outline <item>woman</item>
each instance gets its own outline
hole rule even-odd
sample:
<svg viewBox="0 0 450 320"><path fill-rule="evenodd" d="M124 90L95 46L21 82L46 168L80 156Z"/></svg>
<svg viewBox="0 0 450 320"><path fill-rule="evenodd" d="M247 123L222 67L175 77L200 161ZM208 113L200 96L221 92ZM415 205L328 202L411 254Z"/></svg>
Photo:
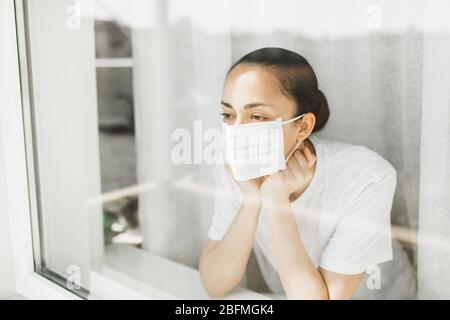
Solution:
<svg viewBox="0 0 450 320"><path fill-rule="evenodd" d="M367 148L319 138L314 134L325 126L330 114L326 97L319 88L315 73L305 58L291 51L279 48L263 48L245 55L229 69L223 88L222 115L227 138L235 134L232 128L250 129L269 125L272 129L278 127L282 135L283 156L287 165L275 163L276 170L267 174L252 167L239 167L238 163L230 161L216 169L217 190L214 216L208 235L209 239L200 259L199 268L205 289L214 298L222 298L233 289L243 277L250 254L253 247L265 280L274 293L290 299L348 299L353 297L358 288L370 286L362 281L369 268L373 269L371 283L375 290L382 284L392 283L396 279L375 266L393 259L392 244L390 233L390 214L396 183L396 171L385 159ZM404 254L397 259L403 261L403 288L393 295L372 294L372 297L409 298L412 294L411 274Z"/></svg>

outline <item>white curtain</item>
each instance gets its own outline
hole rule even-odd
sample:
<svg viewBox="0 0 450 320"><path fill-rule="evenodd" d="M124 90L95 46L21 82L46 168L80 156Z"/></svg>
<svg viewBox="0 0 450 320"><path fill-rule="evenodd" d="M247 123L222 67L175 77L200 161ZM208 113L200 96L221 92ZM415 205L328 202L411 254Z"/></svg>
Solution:
<svg viewBox="0 0 450 320"><path fill-rule="evenodd" d="M422 127L420 157L421 168L420 185L418 268L418 278L419 298L430 299L450 299L450 155L450 34L446 32L442 33L426 33L424 39L423 59L424 63L423 74ZM436 19L437 16L442 15L440 6L427 7L425 14L427 21Z"/></svg>
<svg viewBox="0 0 450 320"><path fill-rule="evenodd" d="M444 243L449 241L450 221L449 150L450 138L449 119L450 29L440 11L448 12L449 6L445 1L436 1L432 6L422 1L371 1L365 0L323 1L208 1L154 0L144 5L138 0L134 11L133 46L138 175L138 182L149 187L139 198L139 213L144 236L144 248L196 268L212 216L214 185L211 166L197 164L176 166L170 161L170 151L174 144L170 138L174 129L187 128L194 138L194 120L201 120L204 128L219 127L219 104L224 76L231 63L252 50L268 46L284 47L304 55L316 70L321 88L328 98L331 112L330 120L320 135L332 139L366 146L374 150L391 162L398 172L398 183L392 214L393 225L400 227L399 233L414 265L417 260L416 231L441 234ZM448 272L450 259L441 248L422 246L419 255L419 277L424 297L448 296L450 280ZM435 292L435 285L442 289Z"/></svg>

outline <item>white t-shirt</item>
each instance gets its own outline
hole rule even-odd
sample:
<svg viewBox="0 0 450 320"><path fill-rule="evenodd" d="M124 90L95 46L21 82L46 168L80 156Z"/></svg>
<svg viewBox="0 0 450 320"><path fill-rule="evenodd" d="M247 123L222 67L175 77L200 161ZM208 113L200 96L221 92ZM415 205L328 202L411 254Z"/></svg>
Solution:
<svg viewBox="0 0 450 320"><path fill-rule="evenodd" d="M302 195L291 204L300 235L310 258L316 267L320 266L324 269L341 274L354 274L366 272L368 268L393 259L390 216L396 184L396 172L390 163L369 148L324 139L312 134L309 138L316 151L316 170L309 185ZM242 191L232 177L223 166L217 166L215 172L217 187L213 220L208 232L208 239L221 240L237 213L244 198ZM264 278L274 293L283 294L283 290L276 268L264 210L262 208L258 221L253 248Z"/></svg>

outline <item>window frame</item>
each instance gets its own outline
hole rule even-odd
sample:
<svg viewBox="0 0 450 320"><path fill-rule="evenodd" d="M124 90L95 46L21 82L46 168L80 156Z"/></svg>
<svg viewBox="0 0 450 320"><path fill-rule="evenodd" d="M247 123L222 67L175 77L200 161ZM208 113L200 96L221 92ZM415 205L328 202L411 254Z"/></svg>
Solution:
<svg viewBox="0 0 450 320"><path fill-rule="evenodd" d="M14 265L14 277L17 293L28 299L81 299L78 296L56 284L43 276L35 272L33 249L32 213L31 206L35 193L29 192L29 173L27 167L27 157L33 157L27 153L25 141L26 133L24 121L25 117L24 104L26 99L22 100L22 92L27 95L27 88L21 87L21 75L18 61L27 57L19 56L19 41L18 32L23 31L23 26L16 22L16 10L22 5L21 1L8 0L0 3L3 14L5 28L0 31L10 43L3 48L4 56L0 63L0 68L5 71L3 76L10 86L9 90L5 90L7 103L0 108L0 119L3 132L3 141L7 198L7 207Z"/></svg>
<svg viewBox="0 0 450 320"><path fill-rule="evenodd" d="M37 272L40 268L41 247L39 207L39 191L36 185L37 178L35 168L36 155L33 149L35 136L33 130L32 98L33 94L30 82L31 77L28 63L30 55L27 42L24 0L8 0L0 2L0 9L6 28L0 29L0 33L8 40L10 45L4 48L4 58L0 60L0 69L6 71L0 76L5 78L4 83L8 83L5 100L9 102L0 108L0 127L3 133L0 137L5 153L4 157L7 198L7 207L12 246L16 291L26 299L77 300L85 299L83 295L78 295L64 286L64 281L56 281L49 276ZM127 278L127 270L116 270L104 264L102 272L92 271L90 275L98 286L94 292L89 293L88 298L123 299L153 299L182 298L182 293L174 292L173 288L164 287L150 283L139 283L140 279ZM273 299L268 296L239 287L224 299ZM181 278L192 279L197 270L172 262L172 272L176 272ZM140 261L156 263L167 263L167 260L145 252L138 253ZM195 295L199 293L199 279L190 282ZM130 250L123 254L131 254Z"/></svg>

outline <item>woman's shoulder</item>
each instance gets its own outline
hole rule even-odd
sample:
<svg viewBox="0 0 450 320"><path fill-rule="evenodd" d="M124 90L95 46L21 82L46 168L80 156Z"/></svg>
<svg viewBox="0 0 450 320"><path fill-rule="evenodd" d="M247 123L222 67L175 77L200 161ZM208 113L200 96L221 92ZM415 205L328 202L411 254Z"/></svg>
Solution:
<svg viewBox="0 0 450 320"><path fill-rule="evenodd" d="M379 204L384 203L386 206L391 200L396 188L397 180L397 176L395 168L384 158L377 152L365 146L336 141L328 139L322 139L318 140L319 152L322 152L322 165L321 174L323 179L324 191L324 195L323 199L327 199L326 203L330 204L334 208L338 202L341 213L349 212L350 209L364 208L365 214L370 215L372 211L374 216L383 216L389 213L389 210L375 210ZM320 157L317 157L317 165L319 166Z"/></svg>
<svg viewBox="0 0 450 320"><path fill-rule="evenodd" d="M318 161L322 158L322 163L326 164L329 170L347 177L364 176L370 180L384 178L387 174L396 175L396 171L392 164L377 152L365 146L343 142L315 136L312 140L318 148L317 152L319 152Z"/></svg>

